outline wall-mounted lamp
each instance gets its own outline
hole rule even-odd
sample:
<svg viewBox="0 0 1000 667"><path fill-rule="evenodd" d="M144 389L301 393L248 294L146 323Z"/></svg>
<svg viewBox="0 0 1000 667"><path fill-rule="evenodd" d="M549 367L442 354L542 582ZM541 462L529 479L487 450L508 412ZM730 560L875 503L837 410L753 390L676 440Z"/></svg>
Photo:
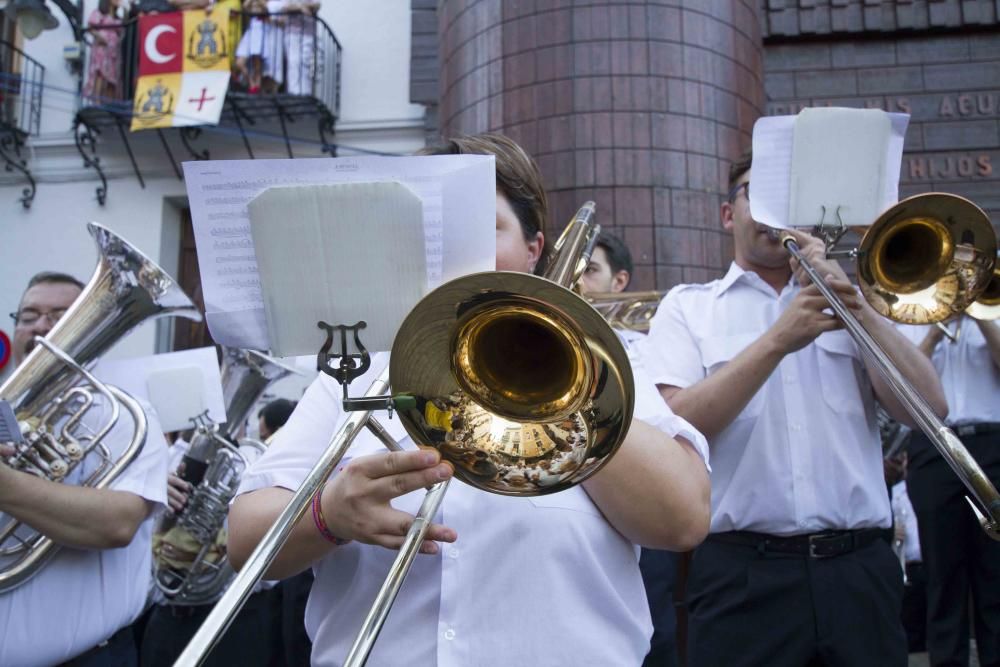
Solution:
<svg viewBox="0 0 1000 667"><path fill-rule="evenodd" d="M22 33L26 39L34 39L44 30L51 30L59 27L59 21L48 7L45 0L8 0L4 10L9 20L18 24ZM82 20L82 11L80 7L69 0L51 0L64 13L77 40L82 38L81 26Z"/></svg>

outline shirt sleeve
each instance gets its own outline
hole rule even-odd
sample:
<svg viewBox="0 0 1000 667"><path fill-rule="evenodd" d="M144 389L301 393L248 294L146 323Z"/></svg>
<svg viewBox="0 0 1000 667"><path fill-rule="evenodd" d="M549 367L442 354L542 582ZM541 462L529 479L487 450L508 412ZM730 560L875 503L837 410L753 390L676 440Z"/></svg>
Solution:
<svg viewBox="0 0 1000 667"><path fill-rule="evenodd" d="M166 505L167 497L167 477L168 455L167 446L157 414L154 408L145 401L137 399L146 416L147 428L145 443L137 456L109 486L112 490L131 492L151 502L161 505ZM123 452L131 435L132 421L124 417L124 413L108 436L115 438L116 449Z"/></svg>
<svg viewBox="0 0 1000 667"><path fill-rule="evenodd" d="M684 287L674 287L661 303L651 322L649 335L639 343L638 354L653 384L675 386L683 388L690 386L705 378L705 374L700 350L691 332L682 306L685 294L681 291Z"/></svg>
<svg viewBox="0 0 1000 667"><path fill-rule="evenodd" d="M633 416L653 426L672 438L679 439L694 449L705 463L707 470L711 470L709 463L709 450L706 438L687 421L675 414L663 399L644 367L642 357L632 360L632 366L635 390L635 406Z"/></svg>

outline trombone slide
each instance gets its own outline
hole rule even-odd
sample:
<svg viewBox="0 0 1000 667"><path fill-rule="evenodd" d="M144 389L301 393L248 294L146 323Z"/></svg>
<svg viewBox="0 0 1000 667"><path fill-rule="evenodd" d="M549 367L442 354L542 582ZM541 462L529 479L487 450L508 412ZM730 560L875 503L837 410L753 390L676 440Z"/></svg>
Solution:
<svg viewBox="0 0 1000 667"><path fill-rule="evenodd" d="M895 366L887 354L850 311L803 254L793 236L784 232L780 237L781 243L798 262L825 298L859 346L865 357L874 363L886 380L893 392L952 469L959 477L971 493L969 500L984 531L993 539L1000 540L1000 495L978 464L971 456L956 435L937 416L919 393Z"/></svg>
<svg viewBox="0 0 1000 667"><path fill-rule="evenodd" d="M293 528L305 514L313 497L317 493L340 462L355 438L371 417L372 411L348 412L347 418L285 508L264 536L247 561L176 661L174 667L187 667L200 665L227 629L252 592L253 588L273 562L290 535ZM383 395L388 392L388 367L366 391L365 398Z"/></svg>

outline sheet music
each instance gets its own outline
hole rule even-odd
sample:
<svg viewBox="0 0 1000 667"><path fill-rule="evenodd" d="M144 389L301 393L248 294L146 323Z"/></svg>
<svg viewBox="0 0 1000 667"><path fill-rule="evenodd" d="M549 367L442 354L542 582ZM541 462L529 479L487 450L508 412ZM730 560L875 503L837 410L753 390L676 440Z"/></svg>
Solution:
<svg viewBox="0 0 1000 667"><path fill-rule="evenodd" d="M218 360L214 346L135 358L110 360L101 359L92 371L101 381L114 385L135 397L148 401L157 411L162 427L166 432L190 428L192 418L208 409L208 420L215 423L225 423L226 415Z"/></svg>
<svg viewBox="0 0 1000 667"><path fill-rule="evenodd" d="M287 160L190 161L183 164L198 252L207 322L215 341L233 347L270 350L257 262L250 230L247 203L272 185L307 185L394 180L404 183L421 197L424 207L424 229L428 289L465 274L495 268L495 177L493 156L464 155L456 156L384 157L372 156Z"/></svg>
<svg viewBox="0 0 1000 667"><path fill-rule="evenodd" d="M793 147L796 116L773 116L759 118L753 129L753 151L751 213L754 220L775 228L784 229L797 226L810 227L817 221L791 222L790 205L791 200ZM889 113L891 133L883 160L884 170L878 209L888 208L898 200L898 186L904 140L909 118L909 114ZM816 178L823 178L824 174L816 174Z"/></svg>

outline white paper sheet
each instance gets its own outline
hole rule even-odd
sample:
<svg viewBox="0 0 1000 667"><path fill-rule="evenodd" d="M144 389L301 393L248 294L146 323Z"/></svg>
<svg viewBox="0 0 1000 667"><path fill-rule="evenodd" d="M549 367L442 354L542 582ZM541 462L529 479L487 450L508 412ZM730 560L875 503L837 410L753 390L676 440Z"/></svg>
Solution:
<svg viewBox="0 0 1000 667"><path fill-rule="evenodd" d="M135 358L99 361L93 371L99 379L118 387L131 395L148 401L156 410L163 429L166 433L192 427L191 419L207 409L209 422L225 423L226 417L218 359L214 346L194 349Z"/></svg>
<svg viewBox="0 0 1000 667"><path fill-rule="evenodd" d="M429 289L456 277L495 268L495 173L493 156L463 155L455 156L363 157L284 160L202 161L183 163L196 241L209 329L217 342L235 347L270 350L257 262L249 223L248 202L270 186L324 184L396 180L406 185L423 200L425 249L428 270L427 283Z"/></svg>
<svg viewBox="0 0 1000 667"><path fill-rule="evenodd" d="M816 224L817 220L792 220L790 209L793 177L792 172L794 133L796 116L761 117L755 124L753 134L753 160L750 204L752 219L769 226L780 229L797 227L810 228ZM898 201L898 186L904 138L909 119L908 114L890 113L891 134L883 158L884 170L877 208L881 211ZM809 174L797 174L796 178L801 182L803 178L829 179L829 172L824 170ZM836 168L843 169L851 168L842 164ZM824 107L809 110L823 112ZM862 224L871 224L873 218ZM863 154L859 159L864 160Z"/></svg>

